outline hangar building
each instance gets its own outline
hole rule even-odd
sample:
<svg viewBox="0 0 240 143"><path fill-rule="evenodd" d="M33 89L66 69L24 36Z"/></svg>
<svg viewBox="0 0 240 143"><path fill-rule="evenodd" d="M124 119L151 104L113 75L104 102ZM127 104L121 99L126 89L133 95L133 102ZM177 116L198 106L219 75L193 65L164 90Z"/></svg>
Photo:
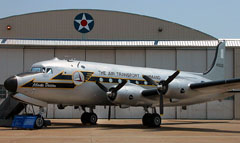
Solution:
<svg viewBox="0 0 240 143"><path fill-rule="evenodd" d="M100 10L58 10L54 11L48 11L14 16L0 19L0 97L2 102L7 94L3 86L4 80L10 76L18 73L28 71L33 63L54 58L67 59L74 58L78 60L91 61L135 66L161 68L174 70L179 69L183 71L202 72L206 71L211 65L219 39L194 29L175 23L156 18L145 16L121 12ZM180 107L173 107L165 108L165 113L164 118L226 119L240 119L240 96L234 96L233 98L189 106L184 110ZM221 39L226 41L226 69L225 78L240 77L240 40L236 39ZM59 110L56 105L48 105L47 118L79 118L82 111L75 110L73 107L67 107L63 110ZM144 112L141 107L135 108L119 109L119 107L112 107L114 111L112 117L117 118L142 118ZM107 118L107 109L98 106L95 110L99 118Z"/></svg>

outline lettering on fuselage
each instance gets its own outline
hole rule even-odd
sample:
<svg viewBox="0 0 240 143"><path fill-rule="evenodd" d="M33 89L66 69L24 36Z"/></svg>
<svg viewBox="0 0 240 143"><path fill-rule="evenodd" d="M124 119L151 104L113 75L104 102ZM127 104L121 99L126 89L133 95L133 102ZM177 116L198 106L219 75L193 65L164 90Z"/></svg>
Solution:
<svg viewBox="0 0 240 143"><path fill-rule="evenodd" d="M219 67L223 68L225 66L223 64L219 63L217 63L216 66Z"/></svg>
<svg viewBox="0 0 240 143"><path fill-rule="evenodd" d="M43 87L52 88L56 88L56 85L53 83L34 83L33 82L32 87Z"/></svg>
<svg viewBox="0 0 240 143"><path fill-rule="evenodd" d="M140 74L130 73L119 72L115 72L109 71L111 72L103 71L98 71L99 75L104 76L117 76L125 78L139 78L140 76Z"/></svg>
<svg viewBox="0 0 240 143"><path fill-rule="evenodd" d="M160 76L152 75L145 75L153 79L161 80L161 77Z"/></svg>
<svg viewBox="0 0 240 143"><path fill-rule="evenodd" d="M45 84L43 83L34 83L33 82L32 87L45 87Z"/></svg>
<svg viewBox="0 0 240 143"><path fill-rule="evenodd" d="M103 71L98 71L99 75L104 76L116 76L124 78L139 78L142 76L140 74L132 73L119 72L115 72L109 71L111 72ZM160 76L152 75L146 75L149 77L153 79L159 80L162 78Z"/></svg>
<svg viewBox="0 0 240 143"><path fill-rule="evenodd" d="M74 88L76 85L73 83L57 83L41 82L35 82L34 79L30 81L21 86L21 87L30 88Z"/></svg>

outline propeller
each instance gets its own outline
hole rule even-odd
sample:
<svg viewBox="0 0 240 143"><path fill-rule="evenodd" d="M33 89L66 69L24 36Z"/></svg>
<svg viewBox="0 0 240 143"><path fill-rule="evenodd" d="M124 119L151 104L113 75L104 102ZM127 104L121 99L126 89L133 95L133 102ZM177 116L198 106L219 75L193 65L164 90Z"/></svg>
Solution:
<svg viewBox="0 0 240 143"><path fill-rule="evenodd" d="M114 101L114 99L115 99L117 95L117 91L121 89L127 82L127 80L123 79L122 78L122 82L115 87L112 87L108 89L107 87L100 83L100 81L96 81L96 83L99 87L101 89L105 92L106 92L106 94L109 100ZM110 120L111 116L111 105L109 105L108 114L108 120Z"/></svg>
<svg viewBox="0 0 240 143"><path fill-rule="evenodd" d="M177 77L180 72L178 69L177 71L168 77L167 80L163 80L158 83L160 84L158 84L153 80L149 77L145 75L143 75L143 77L147 82L156 86L157 88L158 94L160 95L159 102L160 114L163 114L163 110L164 112L163 107L164 109L163 104L163 95L167 92L169 83L170 83Z"/></svg>

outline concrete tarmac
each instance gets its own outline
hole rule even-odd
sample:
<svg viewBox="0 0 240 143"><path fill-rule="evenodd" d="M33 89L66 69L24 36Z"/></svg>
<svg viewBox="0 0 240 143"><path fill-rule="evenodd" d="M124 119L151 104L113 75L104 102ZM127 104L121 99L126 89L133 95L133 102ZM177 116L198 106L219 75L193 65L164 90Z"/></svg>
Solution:
<svg viewBox="0 0 240 143"><path fill-rule="evenodd" d="M45 128L37 130L13 130L10 128L0 127L0 143L27 143L25 142L34 143L63 143L67 142L78 143L143 143L193 143L240 143L240 121L234 120L163 120L163 123L160 128L153 128L143 127L141 123L141 119L113 119L109 121L105 119L98 120L98 125L82 125L79 119L52 119L52 126Z"/></svg>

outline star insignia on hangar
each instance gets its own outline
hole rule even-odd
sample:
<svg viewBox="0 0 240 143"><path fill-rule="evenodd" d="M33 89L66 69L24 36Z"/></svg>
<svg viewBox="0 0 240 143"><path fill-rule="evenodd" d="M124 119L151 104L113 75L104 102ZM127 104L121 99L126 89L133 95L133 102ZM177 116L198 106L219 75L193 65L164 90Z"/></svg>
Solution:
<svg viewBox="0 0 240 143"><path fill-rule="evenodd" d="M82 33L86 33L90 32L93 29L94 25L94 20L90 14L86 13L81 13L77 15L74 20L74 26L77 31Z"/></svg>

